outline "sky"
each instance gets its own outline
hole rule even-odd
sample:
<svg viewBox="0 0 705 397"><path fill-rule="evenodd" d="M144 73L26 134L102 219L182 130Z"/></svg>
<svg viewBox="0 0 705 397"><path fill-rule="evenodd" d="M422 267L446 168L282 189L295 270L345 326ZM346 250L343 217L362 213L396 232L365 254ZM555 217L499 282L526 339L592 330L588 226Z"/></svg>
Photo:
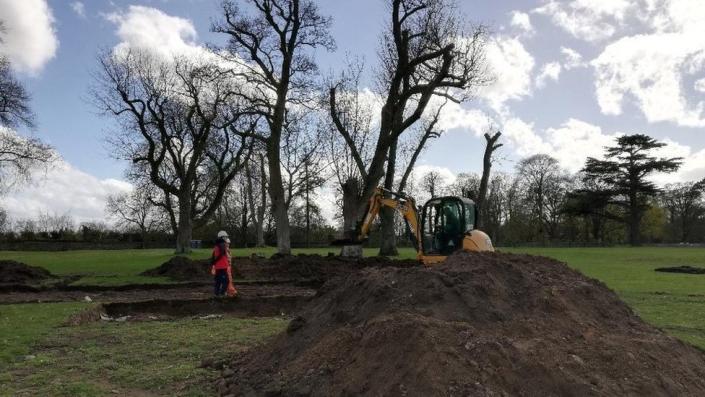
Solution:
<svg viewBox="0 0 705 397"><path fill-rule="evenodd" d="M705 38L705 0L459 0L461 11L469 23L489 25L492 34L486 48L488 66L495 82L478 90L474 100L445 108L441 125L447 132L423 154L417 171L439 170L450 182L460 172L481 172L484 134L490 126L503 132L504 145L496 169L511 171L519 159L539 152L554 155L567 170L577 173L588 156L597 156L621 134L645 133L669 144L660 155L686 159L679 173L656 176L659 183L695 180L705 177ZM120 46L140 46L164 53L198 51L206 44L221 44L225 38L210 32L211 22L219 16L219 0L0 0L0 17L7 29L0 51L9 58L16 73L31 94L38 125L34 130L18 129L21 135L34 135L52 144L63 159L52 169L38 176L32 184L19 186L0 199L0 204L14 219L34 217L40 213L69 214L78 221L103 220L106 196L131 189L122 176L127 163L113 158L107 140L116 129L113 120L100 114L89 93L97 68L97 55ZM340 72L348 55L363 57L370 72L376 62L376 52L386 13L384 0L317 0L322 13L333 18L332 34L338 43L336 52L319 51L316 55L322 74Z"/></svg>

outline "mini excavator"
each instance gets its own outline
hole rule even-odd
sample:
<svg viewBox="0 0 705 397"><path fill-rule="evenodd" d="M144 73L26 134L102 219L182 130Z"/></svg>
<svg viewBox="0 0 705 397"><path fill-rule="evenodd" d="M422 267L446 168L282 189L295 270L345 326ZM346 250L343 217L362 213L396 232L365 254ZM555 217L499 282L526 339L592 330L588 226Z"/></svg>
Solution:
<svg viewBox="0 0 705 397"><path fill-rule="evenodd" d="M405 194L395 192L379 187L369 201L366 214L358 227L357 236L354 240L337 240L334 245L352 245L361 244L367 240L370 229L381 208L386 207L395 209L401 213L406 223L412 243L417 251L418 259L428 266L440 263L449 255L458 250L474 251L494 251L491 240L487 234L474 228L478 217L478 209L474 202L467 198L451 196L432 198L422 207L417 208L413 198Z"/></svg>

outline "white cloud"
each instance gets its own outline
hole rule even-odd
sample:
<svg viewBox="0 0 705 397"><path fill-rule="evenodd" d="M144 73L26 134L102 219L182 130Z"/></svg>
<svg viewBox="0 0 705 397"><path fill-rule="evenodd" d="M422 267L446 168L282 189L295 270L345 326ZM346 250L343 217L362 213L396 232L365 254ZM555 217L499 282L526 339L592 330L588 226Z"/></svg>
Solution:
<svg viewBox="0 0 705 397"><path fill-rule="evenodd" d="M551 148L534 130L534 124L526 122L520 118L512 117L505 121L501 129L503 136L507 138L510 144L518 155L522 157L528 156L539 153L551 153Z"/></svg>
<svg viewBox="0 0 705 397"><path fill-rule="evenodd" d="M137 49L150 51L164 57L170 57L176 55L182 55L190 57L201 57L208 52L197 43L197 32L192 22L187 19L169 15L156 8L142 6L130 5L126 12L115 12L105 15L106 19L117 25L117 34L121 41L115 48L116 54L129 49Z"/></svg>
<svg viewBox="0 0 705 397"><path fill-rule="evenodd" d="M588 157L594 157L598 158L602 157L605 147L614 145L616 137L622 134L607 134L603 132L601 128L583 121L571 118L567 121L557 128L550 128L546 130L546 139L551 148L549 152L545 152L558 160L562 167L574 173L582 169Z"/></svg>
<svg viewBox="0 0 705 397"><path fill-rule="evenodd" d="M33 74L39 73L46 64L55 56L59 43L54 28L55 21L50 8L45 0L0 0L0 20L4 23L6 31L4 35L4 42L0 49L3 55L6 55L16 70Z"/></svg>
<svg viewBox="0 0 705 397"><path fill-rule="evenodd" d="M85 8L85 4L80 1L75 1L70 5L72 9L79 17L84 18L86 17Z"/></svg>
<svg viewBox="0 0 705 397"><path fill-rule="evenodd" d="M684 182L691 181L697 181L705 179L705 149L693 153L689 153L680 169L676 175L679 180Z"/></svg>
<svg viewBox="0 0 705 397"><path fill-rule="evenodd" d="M614 146L618 137L626 134L619 132L607 133L598 126L579 120L571 118L557 127L547 129L541 133L534 131L534 125L517 118L513 118L506 121L503 128L503 136L507 137L508 142L518 156L523 157L541 153L550 155L557 159L560 165L571 173L576 173L582 169L588 157L602 158L605 152L605 147ZM658 139L668 145L654 152L654 156L669 158L680 157L684 158L682 166L677 173L653 175L652 179L660 185L675 182L697 181L705 177L705 149L694 151L691 147L678 143L668 138Z"/></svg>
<svg viewBox="0 0 705 397"><path fill-rule="evenodd" d="M442 111L438 124L438 128L446 131L456 129L468 129L477 136L483 135L494 122L488 114L478 109L467 109L459 104L453 102L449 102L445 106Z"/></svg>
<svg viewBox="0 0 705 397"><path fill-rule="evenodd" d="M535 13L548 16L554 24L579 39L591 42L597 42L613 37L622 24L629 11L635 7L634 0L581 0L563 1L549 0L543 5L532 11Z"/></svg>
<svg viewBox="0 0 705 397"><path fill-rule="evenodd" d="M548 80L558 81L560 75L562 70L561 64L557 62L551 62L544 65L536 79L536 86L539 88L543 88Z"/></svg>
<svg viewBox="0 0 705 397"><path fill-rule="evenodd" d="M622 115L625 104L635 104L649 122L670 122L687 127L705 127L705 102L694 100L688 96L683 83L705 71L705 33L705 2L698 0L579 0L561 1L549 0L533 12L551 17L553 23L580 39L591 43L601 48L601 54L589 63L595 70L596 79L595 86L598 103L602 112L608 115ZM561 48L566 58L565 69L582 66L581 57L571 49ZM705 90L705 82L695 84L695 91Z"/></svg>
<svg viewBox="0 0 705 397"><path fill-rule="evenodd" d="M565 47L561 47L561 53L563 54L564 60L563 66L565 70L570 70L575 68L587 66L583 61L582 55L576 51L570 48Z"/></svg>
<svg viewBox="0 0 705 397"><path fill-rule="evenodd" d="M597 78L595 83L598 102L603 113L610 115L620 115L623 111L623 105L627 98L633 98L649 122L670 121L682 126L697 127L705 126L704 103L690 104L682 89L684 74L705 70L705 44L702 40L703 35L697 37L685 32L680 33L659 33L648 35L639 35L623 38L607 46L600 56L591 62L595 69Z"/></svg>
<svg viewBox="0 0 705 397"><path fill-rule="evenodd" d="M699 92L704 93L705 93L705 78L697 80L694 84L694 89Z"/></svg>
<svg viewBox="0 0 705 397"><path fill-rule="evenodd" d="M532 26L529 14L523 12L517 11L513 11L511 14L512 16L510 24L514 27L519 29L528 34L534 34L534 27Z"/></svg>
<svg viewBox="0 0 705 397"><path fill-rule="evenodd" d="M70 214L77 222L92 221L103 221L107 218L104 212L107 196L111 194L130 191L132 187L129 183L114 179L99 179L92 175L77 169L65 161L60 161L43 176L36 178L35 182L20 190L12 192L2 199L2 206L13 219L28 218L36 218L38 214L44 213L57 214Z"/></svg>
<svg viewBox="0 0 705 397"><path fill-rule="evenodd" d="M492 85L480 88L479 96L488 102L491 107L497 111L504 112L504 103L509 100L517 100L531 94L531 85L532 81L531 74L535 64L534 59L518 39L504 36L497 36L489 42L486 49L486 57L489 70L495 79Z"/></svg>
<svg viewBox="0 0 705 397"><path fill-rule="evenodd" d="M705 149L695 152L691 147L676 142L669 138L660 139L658 140L668 145L653 152L657 157L670 158L674 158L679 157L683 158L681 168L675 173L667 174L662 173L653 175L651 179L660 185L677 182L689 182L698 181L705 178Z"/></svg>

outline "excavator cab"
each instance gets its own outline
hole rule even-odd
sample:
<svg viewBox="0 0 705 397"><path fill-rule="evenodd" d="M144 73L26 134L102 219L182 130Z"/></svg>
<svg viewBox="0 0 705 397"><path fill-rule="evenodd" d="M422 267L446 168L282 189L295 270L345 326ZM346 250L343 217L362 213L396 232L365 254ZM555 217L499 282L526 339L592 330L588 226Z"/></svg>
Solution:
<svg viewBox="0 0 705 397"><path fill-rule="evenodd" d="M435 255L446 256L462 248L465 235L474 230L477 217L477 207L471 199L451 196L430 199L424 206L422 210L421 225L423 240L423 255Z"/></svg>

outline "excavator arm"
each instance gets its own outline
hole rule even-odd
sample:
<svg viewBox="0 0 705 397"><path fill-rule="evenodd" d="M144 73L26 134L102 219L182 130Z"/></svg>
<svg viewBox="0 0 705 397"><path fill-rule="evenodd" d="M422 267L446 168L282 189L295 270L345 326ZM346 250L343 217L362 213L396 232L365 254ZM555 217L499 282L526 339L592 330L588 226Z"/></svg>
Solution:
<svg viewBox="0 0 705 397"><path fill-rule="evenodd" d="M346 244L360 244L367 239L372 225L379 213L382 207L392 208L398 211L403 217L410 232L412 242L417 251L420 250L421 242L421 236L420 223L415 201L414 199L402 193L393 192L383 188L379 187L373 196L369 200L366 213L358 227L358 231L356 241L343 240L336 242L337 245Z"/></svg>

